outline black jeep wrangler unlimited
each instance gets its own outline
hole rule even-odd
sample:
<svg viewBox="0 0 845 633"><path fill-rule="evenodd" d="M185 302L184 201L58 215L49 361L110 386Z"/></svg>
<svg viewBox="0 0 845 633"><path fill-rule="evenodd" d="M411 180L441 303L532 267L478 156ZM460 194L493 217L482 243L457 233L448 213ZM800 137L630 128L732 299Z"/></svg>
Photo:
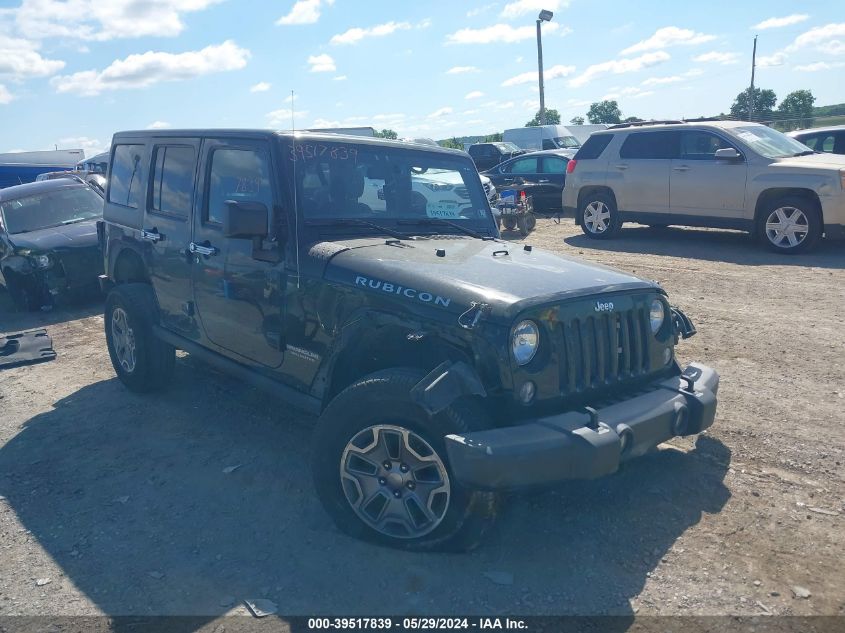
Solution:
<svg viewBox="0 0 845 633"><path fill-rule="evenodd" d="M103 223L99 226L106 271L105 329L109 352L118 376L133 391L148 391L168 385L177 347L202 358L242 380L267 388L317 417L312 450L315 488L325 508L341 529L356 536L411 549L461 549L475 544L495 517L500 491L605 475L671 437L698 433L713 424L719 378L713 370L695 363L682 370L674 360L674 344L696 331L658 285L613 270L501 240L475 167L467 154L439 148L339 135L206 130L125 132L114 135Z"/></svg>

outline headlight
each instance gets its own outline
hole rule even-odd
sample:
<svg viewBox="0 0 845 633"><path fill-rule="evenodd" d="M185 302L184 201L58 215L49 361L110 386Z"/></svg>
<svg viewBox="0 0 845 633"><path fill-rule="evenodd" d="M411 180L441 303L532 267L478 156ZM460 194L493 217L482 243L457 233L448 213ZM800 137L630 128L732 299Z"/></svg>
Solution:
<svg viewBox="0 0 845 633"><path fill-rule="evenodd" d="M665 307L663 302L659 299L654 299L651 304L650 311L650 324L652 332L655 334L659 331L665 320Z"/></svg>
<svg viewBox="0 0 845 633"><path fill-rule="evenodd" d="M517 324L512 331L512 353L518 365L524 365L530 362L536 354L539 343L539 330L537 325L533 321L525 320Z"/></svg>
<svg viewBox="0 0 845 633"><path fill-rule="evenodd" d="M37 255L31 256L31 258L37 268L45 269L50 267L52 263L48 255L42 255Z"/></svg>

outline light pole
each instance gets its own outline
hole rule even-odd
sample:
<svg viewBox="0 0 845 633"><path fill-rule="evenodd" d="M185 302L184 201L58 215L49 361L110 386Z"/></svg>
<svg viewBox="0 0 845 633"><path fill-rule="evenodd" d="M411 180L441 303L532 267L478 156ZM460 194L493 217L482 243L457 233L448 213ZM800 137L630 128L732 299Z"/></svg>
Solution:
<svg viewBox="0 0 845 633"><path fill-rule="evenodd" d="M541 32L541 24L545 21L550 21L553 17L553 12L546 10L541 10L536 23L537 36L538 58L539 95L540 101L539 121L541 126L546 124L546 116L544 98L543 67Z"/></svg>

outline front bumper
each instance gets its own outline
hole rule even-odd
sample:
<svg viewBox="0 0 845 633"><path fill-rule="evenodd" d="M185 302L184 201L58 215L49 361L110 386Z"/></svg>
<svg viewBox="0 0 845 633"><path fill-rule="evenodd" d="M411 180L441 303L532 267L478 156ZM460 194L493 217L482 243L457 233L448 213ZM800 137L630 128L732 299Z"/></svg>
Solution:
<svg viewBox="0 0 845 633"><path fill-rule="evenodd" d="M696 434L712 425L715 417L719 376L713 369L693 362L680 375L655 383L649 392L597 410L567 413L531 420L517 426L446 436L446 446L454 477L468 488L489 490L512 489L547 485L571 479L591 479L615 472L622 461L642 454L672 437Z"/></svg>

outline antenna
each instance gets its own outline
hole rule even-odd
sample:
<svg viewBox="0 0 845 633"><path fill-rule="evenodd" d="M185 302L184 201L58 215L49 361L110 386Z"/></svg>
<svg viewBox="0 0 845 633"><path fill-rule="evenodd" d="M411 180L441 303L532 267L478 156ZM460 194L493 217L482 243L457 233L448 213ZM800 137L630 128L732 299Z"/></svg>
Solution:
<svg viewBox="0 0 845 633"><path fill-rule="evenodd" d="M300 282L301 278L300 269L300 252L299 227L299 213L297 195L297 190L298 184L296 172L296 149L295 144L296 140L295 119L294 121L295 98L294 91L291 89L291 122L293 161L292 161L294 216L295 232L294 241L295 239L295 260L297 280L297 289L300 289Z"/></svg>

